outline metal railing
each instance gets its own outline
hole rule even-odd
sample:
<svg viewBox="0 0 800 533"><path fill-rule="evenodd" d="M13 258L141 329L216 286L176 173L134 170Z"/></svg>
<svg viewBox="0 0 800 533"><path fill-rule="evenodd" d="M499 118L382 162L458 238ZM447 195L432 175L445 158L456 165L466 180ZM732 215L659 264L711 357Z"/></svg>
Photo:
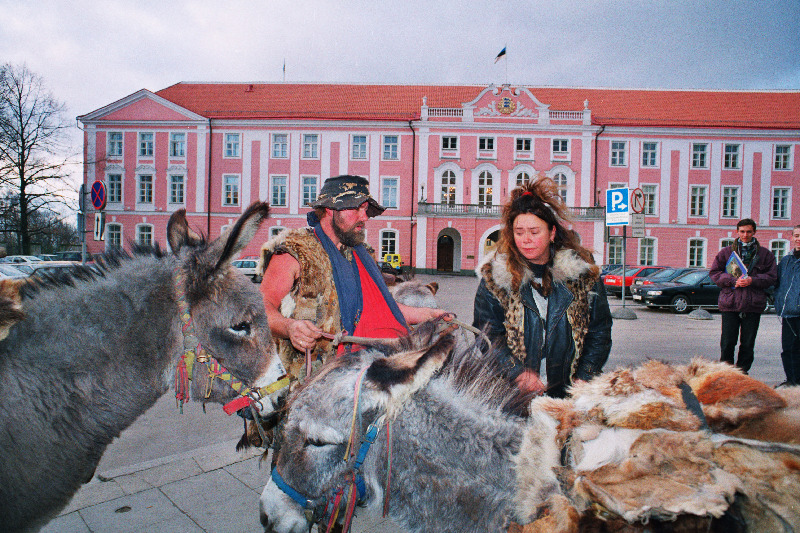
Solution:
<svg viewBox="0 0 800 533"><path fill-rule="evenodd" d="M459 204L431 203L420 202L418 205L418 214L423 215L463 217L499 217L503 206L495 205ZM569 209L572 218L580 220L602 220L605 216L605 208L601 207L573 207Z"/></svg>

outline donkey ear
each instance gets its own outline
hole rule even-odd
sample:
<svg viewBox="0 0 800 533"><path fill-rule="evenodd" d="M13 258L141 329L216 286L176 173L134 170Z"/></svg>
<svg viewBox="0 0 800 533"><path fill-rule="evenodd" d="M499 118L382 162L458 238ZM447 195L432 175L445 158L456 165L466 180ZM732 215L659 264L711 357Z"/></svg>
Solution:
<svg viewBox="0 0 800 533"><path fill-rule="evenodd" d="M376 359L367 370L366 377L376 388L388 394L390 399L387 411L390 415L401 407L406 398L425 386L434 374L445 364L452 352L455 344L455 338L449 333L442 336L433 344L423 349L405 352L382 358Z"/></svg>
<svg viewBox="0 0 800 533"><path fill-rule="evenodd" d="M232 227L211 244L211 253L217 255L216 265L215 269L219 269L224 264L228 262L252 240L264 219L268 216L269 208L268 204L261 202L253 202Z"/></svg>
<svg viewBox="0 0 800 533"><path fill-rule="evenodd" d="M167 228L168 241L173 254L177 254L182 247L186 246L195 247L200 245L203 241L202 236L193 231L189 226L186 217L185 209L180 209L170 217Z"/></svg>

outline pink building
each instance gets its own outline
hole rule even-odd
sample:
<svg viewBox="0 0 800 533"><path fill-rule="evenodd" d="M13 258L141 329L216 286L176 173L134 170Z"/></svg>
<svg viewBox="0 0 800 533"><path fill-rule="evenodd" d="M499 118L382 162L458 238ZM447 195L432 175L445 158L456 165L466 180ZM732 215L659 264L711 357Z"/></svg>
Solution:
<svg viewBox="0 0 800 533"><path fill-rule="evenodd" d="M84 172L87 188L97 179L105 182L108 192L105 240L87 242L90 254L131 241L166 243L166 224L171 212L185 207L191 224L213 237L225 229L251 202L260 199L272 205L271 216L244 255L255 255L262 241L282 229L305 226L305 214L326 178L345 173L368 176L372 193L388 210L367 224L367 240L380 254L400 252L405 262L425 271L471 272L496 241L500 210L511 188L537 174L550 176L560 185L564 199L573 211L575 227L600 264L622 262L621 228L613 227L606 243L604 213L606 188L642 189L645 199L645 238L628 238L626 263L708 267L717 251L735 237L735 222L748 216L758 223L757 239L780 257L790 249L791 227L800 222L799 173L793 161L800 141L800 91L747 92L510 87L311 84L180 83L154 93L143 90L78 118L85 125ZM87 216L88 240L95 218Z"/></svg>

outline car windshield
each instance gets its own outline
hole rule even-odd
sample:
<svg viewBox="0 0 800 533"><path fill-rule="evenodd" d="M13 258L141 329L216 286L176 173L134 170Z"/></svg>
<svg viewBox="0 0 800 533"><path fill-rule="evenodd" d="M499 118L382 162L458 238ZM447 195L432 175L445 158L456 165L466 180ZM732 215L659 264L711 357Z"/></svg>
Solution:
<svg viewBox="0 0 800 533"><path fill-rule="evenodd" d="M12 266L8 265L0 265L0 273L10 277L19 277L24 276L25 273L18 269Z"/></svg>
<svg viewBox="0 0 800 533"><path fill-rule="evenodd" d="M622 267L617 267L607 272L607 275L619 275L621 272L622 271Z"/></svg>
<svg viewBox="0 0 800 533"><path fill-rule="evenodd" d="M674 281L679 283L692 285L697 283L705 277L707 273L704 271L692 271L677 277Z"/></svg>
<svg viewBox="0 0 800 533"><path fill-rule="evenodd" d="M626 271L625 274L626 277L635 275L640 269L640 267L633 267L635 268L631 268Z"/></svg>
<svg viewBox="0 0 800 533"><path fill-rule="evenodd" d="M654 280L667 279L676 273L676 269L668 268L664 269L660 270L653 274L647 277L649 278L647 279Z"/></svg>

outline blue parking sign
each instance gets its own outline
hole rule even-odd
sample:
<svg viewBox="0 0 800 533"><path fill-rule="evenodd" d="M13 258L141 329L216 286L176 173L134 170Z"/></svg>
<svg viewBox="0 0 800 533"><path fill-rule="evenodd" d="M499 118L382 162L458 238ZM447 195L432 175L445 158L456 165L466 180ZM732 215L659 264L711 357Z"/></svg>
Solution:
<svg viewBox="0 0 800 533"><path fill-rule="evenodd" d="M630 202L629 189L625 188L617 188L606 190L606 226L624 225L628 225L630 221Z"/></svg>

